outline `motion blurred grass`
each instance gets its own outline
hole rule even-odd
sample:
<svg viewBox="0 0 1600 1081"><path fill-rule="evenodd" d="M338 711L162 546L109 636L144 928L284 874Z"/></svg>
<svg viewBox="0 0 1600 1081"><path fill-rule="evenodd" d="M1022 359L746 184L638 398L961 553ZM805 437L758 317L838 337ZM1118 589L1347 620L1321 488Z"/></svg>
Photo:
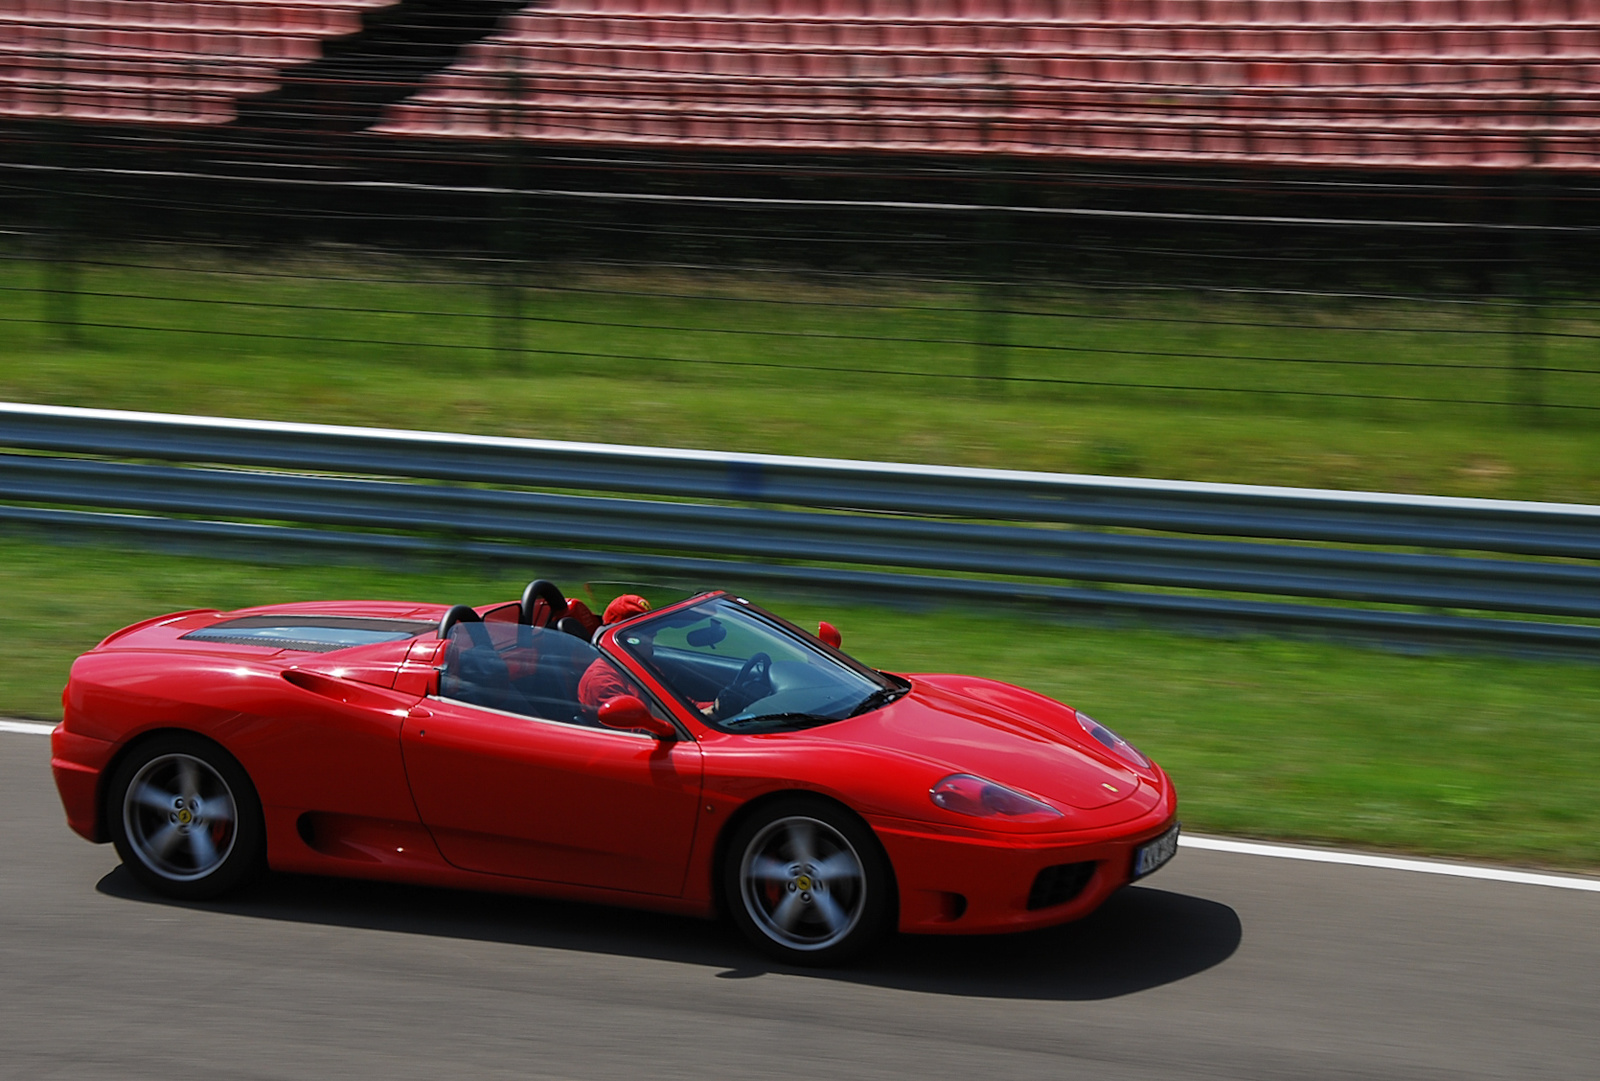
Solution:
<svg viewBox="0 0 1600 1081"><path fill-rule="evenodd" d="M899 671L962 671L1027 685L1087 710L1156 757L1179 784L1185 826L1192 831L1318 841L1582 869L1600 869L1600 665L1438 655L1400 656L1356 647L1255 638L1203 638L1145 630L1110 630L1044 623L1013 614L945 610L916 612L764 598L772 608L804 625L825 617L842 627L847 650L874 666ZM58 719L60 694L72 657L118 626L168 610L360 596L479 604L516 596L535 568L389 568L278 566L0 538L0 581L8 600L0 615L11 659L0 671L0 714ZM663 601L682 593L628 582ZM594 583L602 601L625 583ZM560 580L574 594L581 583Z"/></svg>
<svg viewBox="0 0 1600 1081"><path fill-rule="evenodd" d="M1501 307L1398 302L1016 291L1004 302L1020 312L999 322L971 310L978 298L957 286L825 285L791 276L550 272L522 293L522 348L514 351L502 295L454 269L343 256L245 261L160 252L97 253L76 277L76 340L35 320L60 317L59 277L26 258L0 259L0 398L33 402L707 448L1189 479L1600 503L1600 413L1550 408L1535 414L1512 404L1533 390L1510 366L1515 361L1585 373L1542 375L1536 391L1545 403L1600 405L1600 323L1589 308L1552 309L1538 325L1553 335L1535 342L1506 336L1517 325ZM1298 395L1288 392L1480 399L1502 405L1466 406ZM1251 387L1248 393L1137 391L1089 385L1098 382ZM1003 361L981 347L932 341L992 338L1052 349L1011 349ZM970 377L999 363L1010 376L1070 382L980 383Z"/></svg>

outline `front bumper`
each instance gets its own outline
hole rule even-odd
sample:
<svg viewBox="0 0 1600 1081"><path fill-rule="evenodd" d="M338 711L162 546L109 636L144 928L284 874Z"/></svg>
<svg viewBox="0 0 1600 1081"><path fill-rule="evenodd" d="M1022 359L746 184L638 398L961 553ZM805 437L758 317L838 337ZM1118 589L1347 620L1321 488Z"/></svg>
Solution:
<svg viewBox="0 0 1600 1081"><path fill-rule="evenodd" d="M1131 879L1135 849L1165 832L1177 819L1169 806L1163 814L1111 829L1042 836L986 836L931 833L923 824L897 821L872 823L894 866L900 897L899 929L904 932L953 934L1021 931L1056 925L1085 917ZM1080 875L1072 865L1093 864Z"/></svg>

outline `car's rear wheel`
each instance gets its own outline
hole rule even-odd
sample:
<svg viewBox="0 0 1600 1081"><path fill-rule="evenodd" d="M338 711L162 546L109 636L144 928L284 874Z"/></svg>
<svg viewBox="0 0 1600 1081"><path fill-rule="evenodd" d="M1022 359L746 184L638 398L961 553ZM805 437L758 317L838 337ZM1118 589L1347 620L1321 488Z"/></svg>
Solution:
<svg viewBox="0 0 1600 1081"><path fill-rule="evenodd" d="M143 884L165 895L186 899L204 899L219 896L243 886L262 869L265 833L257 795L243 768L218 745L196 736L171 732L136 746L117 767L107 791L107 820L116 850L128 870Z"/></svg>
<svg viewBox="0 0 1600 1081"><path fill-rule="evenodd" d="M837 964L856 957L881 939L893 914L892 880L887 861L870 829L843 808L821 799L794 796L767 805L742 824L730 842L724 868L724 896L733 919L748 938L769 955L791 963L811 965Z"/></svg>

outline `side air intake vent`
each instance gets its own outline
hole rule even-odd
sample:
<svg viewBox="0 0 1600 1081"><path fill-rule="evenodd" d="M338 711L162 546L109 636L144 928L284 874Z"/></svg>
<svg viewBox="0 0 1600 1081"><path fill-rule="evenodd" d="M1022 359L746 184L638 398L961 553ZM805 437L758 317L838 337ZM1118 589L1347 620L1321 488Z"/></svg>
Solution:
<svg viewBox="0 0 1600 1081"><path fill-rule="evenodd" d="M1076 898L1084 889L1092 877L1096 866L1094 861L1081 862L1050 866L1040 871L1034 882L1027 901L1027 909L1034 910L1065 904Z"/></svg>

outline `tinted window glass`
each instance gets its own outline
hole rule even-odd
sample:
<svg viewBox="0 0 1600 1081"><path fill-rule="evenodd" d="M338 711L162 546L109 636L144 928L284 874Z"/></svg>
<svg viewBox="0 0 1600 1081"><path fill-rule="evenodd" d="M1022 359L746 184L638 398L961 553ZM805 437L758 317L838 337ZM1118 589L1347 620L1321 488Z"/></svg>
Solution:
<svg viewBox="0 0 1600 1081"><path fill-rule="evenodd" d="M657 675L672 692L720 728L731 731L772 731L817 726L887 701L904 689L899 684L869 669L843 661L810 636L752 606L719 596L691 606L625 624L616 640Z"/></svg>
<svg viewBox="0 0 1600 1081"><path fill-rule="evenodd" d="M457 623L451 630L440 682L440 696L494 709L565 722L595 724L592 710L586 710L579 700L578 686L588 667L603 657L594 646L572 635L554 630L500 622L486 623Z"/></svg>

